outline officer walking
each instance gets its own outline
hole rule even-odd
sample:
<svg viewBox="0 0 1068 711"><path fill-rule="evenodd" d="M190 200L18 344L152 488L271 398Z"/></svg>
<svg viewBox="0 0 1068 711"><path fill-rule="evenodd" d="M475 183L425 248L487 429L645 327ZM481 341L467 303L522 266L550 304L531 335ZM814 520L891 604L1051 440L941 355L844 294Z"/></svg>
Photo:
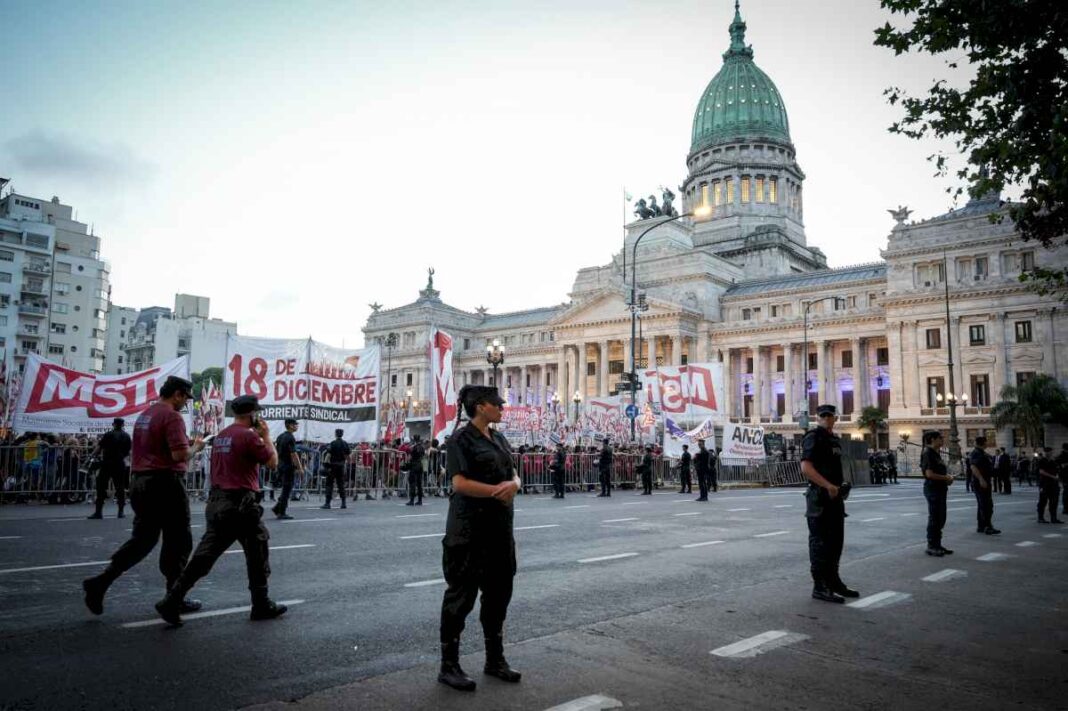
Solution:
<svg viewBox="0 0 1068 711"><path fill-rule="evenodd" d="M566 446L563 442L559 442L550 467L554 492L553 498L565 499L566 450Z"/></svg>
<svg viewBox="0 0 1068 711"><path fill-rule="evenodd" d="M288 515L287 511L291 498L296 476L304 476L304 468L297 452L297 444L293 434L299 427L299 422L292 418L287 418L284 423L286 431L279 435L275 442L275 447L278 454L278 473L282 487L281 494L272 511L279 520L292 520L292 516Z"/></svg>
<svg viewBox="0 0 1068 711"><path fill-rule="evenodd" d="M198 580L207 575L218 558L237 540L244 550L252 603L250 616L253 621L276 618L286 612L287 606L277 604L268 597L267 579L270 574L268 546L269 534L263 523L258 471L258 465L276 466L278 459L266 422L255 417L260 408L257 398L245 394L234 399L231 405L235 421L214 438L211 451L213 480L205 512L206 530L191 559L165 597L156 604L157 611L164 620L173 625L181 625L182 599Z"/></svg>
<svg viewBox="0 0 1068 711"><path fill-rule="evenodd" d="M679 461L680 477L680 481L681 487L679 493L681 494L692 493L691 467L692 455L690 454L688 444L682 444L683 451Z"/></svg>
<svg viewBox="0 0 1068 711"><path fill-rule="evenodd" d="M928 430L923 436L924 447L920 459L920 466L924 479L924 495L928 504L927 545L926 554L937 557L952 554L953 551L942 546L942 532L946 521L947 511L946 507L948 487L954 482L953 477L948 475L948 469L940 455L944 440L940 432Z"/></svg>
<svg viewBox="0 0 1068 711"><path fill-rule="evenodd" d="M639 466L641 471L641 478L643 489L642 495L652 495L652 474L653 466L652 453L653 445L645 445L644 455Z"/></svg>
<svg viewBox="0 0 1068 711"><path fill-rule="evenodd" d="M1062 449L1055 460L1060 481L1060 486L1062 493L1062 514L1068 515L1068 442L1062 444Z"/></svg>
<svg viewBox="0 0 1068 711"><path fill-rule="evenodd" d="M329 459L326 471L325 502L321 509L330 509L334 485L336 484L340 500L340 508L346 509L345 474L345 465L351 453L351 448L343 438L345 432L341 429L335 429L335 439L327 446L326 453Z"/></svg>
<svg viewBox="0 0 1068 711"><path fill-rule="evenodd" d="M161 387L159 400L141 413L135 422L132 440L132 460L133 480L130 491L131 504L135 513L131 538L114 553L108 566L101 574L83 581L85 604L94 615L102 614L104 596L110 585L121 575L148 555L162 536L159 568L166 580L168 591L175 584L187 560L192 547L189 504L184 482L188 461L205 446L199 437L190 445L181 411L192 397L193 385L187 380L170 375ZM194 612L202 607L199 601L183 600L180 606L181 612Z"/></svg>
<svg viewBox="0 0 1068 711"><path fill-rule="evenodd" d="M1038 475L1039 485L1038 522L1043 523L1047 522L1044 515L1047 506L1050 513L1049 523L1059 524L1064 522L1057 518L1057 508L1059 496L1058 466L1052 457L1052 448L1046 446L1041 455L1037 460L1035 465Z"/></svg>
<svg viewBox="0 0 1068 711"><path fill-rule="evenodd" d="M603 442L602 450L599 455L598 465L601 490L600 497L610 497L612 485L611 481L614 456L610 440L606 437Z"/></svg>
<svg viewBox="0 0 1068 711"><path fill-rule="evenodd" d="M986 440L985 436L976 436L975 441L975 446L968 456L969 471L973 479L973 489L977 502L977 532L992 535L1000 534L1000 530L994 528L992 524L993 504L991 479L993 475L993 466L989 456L985 453Z"/></svg>
<svg viewBox="0 0 1068 711"><path fill-rule="evenodd" d="M814 582L812 598L835 603L843 603L846 597L859 597L859 593L844 584L839 576L839 565L844 543L844 520L846 516L844 500L848 495L850 485L844 482L841 458L840 440L832 431L837 418L835 405L824 404L817 407L818 426L808 431L802 440L801 471L810 483L806 495L806 515L809 531L809 550L811 574Z"/></svg>
<svg viewBox="0 0 1068 711"><path fill-rule="evenodd" d="M462 387L456 399L470 420L462 429L458 426L447 448L447 473L453 485L443 546L443 569L447 585L442 604L440 635L442 657L438 681L458 690L473 691L477 686L459 665L459 647L466 620L481 590L481 620L486 646L485 673L513 683L521 680L521 673L510 667L503 654L503 626L512 594L513 579L517 568L513 526L513 498L521 486L509 444L504 436L488 425L500 422L503 401L495 387L469 386Z"/></svg>
<svg viewBox="0 0 1068 711"><path fill-rule="evenodd" d="M103 508L106 500L108 483L110 480L114 487L118 511L117 518L124 518L124 511L126 500L126 489L128 485L128 470L126 458L130 453L132 445L130 436L124 430L124 420L116 417L113 421L113 429L101 436L94 455L101 455L101 462L96 481L95 512L87 518L92 519L102 519Z"/></svg>
<svg viewBox="0 0 1068 711"><path fill-rule="evenodd" d="M695 501L708 501L708 492L711 467L711 453L706 449L705 440L701 439L697 441L698 447L698 452L694 458L694 462L699 488L699 497Z"/></svg>
<svg viewBox="0 0 1068 711"><path fill-rule="evenodd" d="M409 500L406 505L422 505L425 456L425 447L418 434L412 437L412 445L409 453L408 470L408 478Z"/></svg>

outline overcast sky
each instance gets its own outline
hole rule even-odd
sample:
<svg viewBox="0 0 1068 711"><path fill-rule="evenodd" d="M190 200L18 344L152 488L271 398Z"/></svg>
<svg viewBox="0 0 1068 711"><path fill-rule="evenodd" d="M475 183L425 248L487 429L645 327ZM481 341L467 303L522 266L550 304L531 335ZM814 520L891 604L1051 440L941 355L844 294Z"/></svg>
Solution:
<svg viewBox="0 0 1068 711"><path fill-rule="evenodd" d="M103 255L112 265L113 301L126 306L172 305L175 291L210 296L212 315L237 322L242 333L263 336L312 336L334 344L357 345L372 301L395 307L414 300L432 264L443 300L466 310L483 304L495 313L566 302L577 268L606 263L622 244L623 186L636 195L683 182L695 104L723 61L733 0L590 0L326 2L64 2L0 0L3 130L0 134L0 176L11 178L17 191L47 199L57 194L103 237ZM881 94L892 83L921 90L944 71L940 59L899 56L872 46L873 30L888 19L875 0L744 0L742 10L756 62L776 83L786 103L793 142L805 173L806 235L837 266L877 260L893 222L885 209L906 204L922 219L952 206L926 157L938 147L892 135L886 129L898 116Z"/></svg>

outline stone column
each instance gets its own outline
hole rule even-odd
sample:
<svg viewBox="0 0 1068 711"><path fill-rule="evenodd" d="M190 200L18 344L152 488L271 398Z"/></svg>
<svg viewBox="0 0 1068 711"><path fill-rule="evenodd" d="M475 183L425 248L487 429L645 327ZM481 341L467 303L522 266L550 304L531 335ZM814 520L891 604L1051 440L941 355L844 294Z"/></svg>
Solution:
<svg viewBox="0 0 1068 711"><path fill-rule="evenodd" d="M631 340L628 336L623 339L624 371L627 372L631 370L631 355L632 353Z"/></svg>
<svg viewBox="0 0 1068 711"><path fill-rule="evenodd" d="M578 345L577 363L578 373L578 390L581 394L584 401L588 396L588 344L584 342Z"/></svg>
<svg viewBox="0 0 1068 711"><path fill-rule="evenodd" d="M854 410L858 413L865 407L868 399L868 379L864 363L865 359L863 351L865 342L860 337L851 337L850 342L850 347L852 354L852 373L854 404Z"/></svg>
<svg viewBox="0 0 1068 711"><path fill-rule="evenodd" d="M829 360L831 351L829 342L822 340L816 342L817 361L818 397L819 404L830 403L834 401L831 395L831 382L832 378Z"/></svg>
<svg viewBox="0 0 1068 711"><path fill-rule="evenodd" d="M763 411L762 404L763 376L761 372L760 347L756 346L749 348L749 353L753 360L752 387L752 405L750 413L752 422L758 422Z"/></svg>
<svg viewBox="0 0 1068 711"><path fill-rule="evenodd" d="M1042 370L1057 379L1059 374L1055 357L1055 336L1053 320L1056 313L1056 308L1042 308L1037 310L1036 317L1038 322L1034 324L1035 336L1041 342L1043 353Z"/></svg>
<svg viewBox="0 0 1068 711"><path fill-rule="evenodd" d="M560 344L557 362L556 376L553 386L554 393L560 393L563 399L563 394L566 383L567 359L567 346Z"/></svg>
<svg viewBox="0 0 1068 711"><path fill-rule="evenodd" d="M720 412L724 413L727 417L733 416L734 387L733 384L734 371L731 352L728 348L724 354L723 362L723 387L721 391L717 392L717 402Z"/></svg>
<svg viewBox="0 0 1068 711"><path fill-rule="evenodd" d="M682 361L683 349L682 345L683 341L683 337L675 335L671 337L672 361L671 361L673 365L678 366L682 365Z"/></svg>
<svg viewBox="0 0 1068 711"><path fill-rule="evenodd" d="M607 397L609 390L608 379L610 344L608 341L602 341L599 345L598 372L598 382L597 395L600 397Z"/></svg>
<svg viewBox="0 0 1068 711"><path fill-rule="evenodd" d="M695 362L708 362L712 360L709 348L709 335L706 333L701 333L699 332L695 339L696 347Z"/></svg>
<svg viewBox="0 0 1068 711"><path fill-rule="evenodd" d="M520 380L519 385L519 390L520 396L519 400L520 404L526 405L528 404L529 396L527 386L528 365L521 365L519 375Z"/></svg>
<svg viewBox="0 0 1068 711"><path fill-rule="evenodd" d="M1005 385L1009 383L1010 374L1008 368L1007 348L1005 342L1005 313L991 313L986 327L989 333L988 340L993 352L994 360L991 377L991 403L999 401L1001 391Z"/></svg>
<svg viewBox="0 0 1068 711"><path fill-rule="evenodd" d="M794 346L791 342L784 344L784 371L783 375L784 395L784 404L785 412L782 421L787 422L791 421L796 408L794 407L796 389L796 385L794 381Z"/></svg>
<svg viewBox="0 0 1068 711"><path fill-rule="evenodd" d="M647 365L648 369L652 370L656 368L656 348L657 336L647 336Z"/></svg>
<svg viewBox="0 0 1068 711"><path fill-rule="evenodd" d="M924 390L925 386L919 368L919 352L921 339L919 330L920 326L918 321L906 322L906 327L912 336L912 345L911 354L906 357L906 368L913 376L913 399L917 406L923 408L927 408L926 394Z"/></svg>

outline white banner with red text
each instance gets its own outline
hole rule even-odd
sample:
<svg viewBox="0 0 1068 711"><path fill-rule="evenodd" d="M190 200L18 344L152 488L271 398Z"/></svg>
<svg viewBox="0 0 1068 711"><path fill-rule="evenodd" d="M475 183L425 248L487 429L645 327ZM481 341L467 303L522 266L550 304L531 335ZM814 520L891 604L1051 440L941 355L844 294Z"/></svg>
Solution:
<svg viewBox="0 0 1068 711"><path fill-rule="evenodd" d="M337 348L308 339L272 339L230 335L227 341L227 359L223 380L223 395L228 423L232 421L231 405L234 398L243 395L252 395L258 398L262 408L260 417L268 422L272 437L284 432L284 419L291 418L300 422L297 438L317 442L327 442L333 439L335 430L340 429L347 441L376 441L378 425L378 395L379 349L377 345L358 350Z"/></svg>
<svg viewBox="0 0 1068 711"><path fill-rule="evenodd" d="M442 440L454 430L458 408L452 365L453 351L453 338L445 332L436 329L431 333L430 344L430 355L433 389L433 413L430 439Z"/></svg>
<svg viewBox="0 0 1068 711"><path fill-rule="evenodd" d="M726 415L721 411L724 388L723 363L698 363L679 366L662 366L641 372L641 386L649 403L654 403L659 413L678 422L699 423L710 417L719 418Z"/></svg>
<svg viewBox="0 0 1068 711"><path fill-rule="evenodd" d="M72 434L101 434L111 429L113 418L123 418L131 425L138 415L159 398L159 388L169 375L189 379L189 358L184 356L152 368L122 375L82 374L30 352L27 358L22 384L15 406L13 428L17 432L65 433ZM186 413L187 429L190 418Z"/></svg>

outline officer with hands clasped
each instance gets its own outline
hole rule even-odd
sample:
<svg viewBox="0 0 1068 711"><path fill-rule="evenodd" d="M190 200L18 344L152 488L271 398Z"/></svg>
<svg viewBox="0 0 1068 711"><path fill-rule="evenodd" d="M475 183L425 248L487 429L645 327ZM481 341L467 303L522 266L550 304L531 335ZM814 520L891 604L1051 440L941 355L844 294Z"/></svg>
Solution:
<svg viewBox="0 0 1068 711"><path fill-rule="evenodd" d="M118 507L117 518L124 518L124 511L126 500L126 489L128 485L128 468L126 460L132 449L132 440L124 429L124 419L115 417L112 430L104 434L100 439L94 454L100 455L101 459L96 481L95 511L87 518L92 519L102 519L107 495L107 488L109 480L114 484L116 500Z"/></svg>
<svg viewBox="0 0 1068 711"><path fill-rule="evenodd" d="M948 488L955 479L948 474L948 469L939 452L943 444L943 436L938 431L927 431L923 436L924 447L920 459L920 466L924 479L924 495L928 505L927 544L926 554L937 557L952 554L952 550L942 547L942 533L947 517L947 498Z"/></svg>
<svg viewBox="0 0 1068 711"><path fill-rule="evenodd" d="M182 596L208 573L221 555L237 540L244 550L252 604L250 616L252 620L274 619L285 613L288 607L277 604L268 597L267 581L270 574L268 559L268 532L262 521L263 513L258 473L258 466L275 467L279 457L271 441L267 423L255 415L261 409L256 397L245 395L233 399L231 406L235 421L213 439L211 456L212 486L205 511L206 530L190 561L168 593L156 606L161 618L173 625L181 625Z"/></svg>
<svg viewBox="0 0 1068 711"><path fill-rule="evenodd" d="M482 594L480 617L486 644L485 673L509 682L519 682L521 674L510 667L503 654L503 626L511 597L517 565L513 529L513 499L521 484L507 439L489 425L501 422L501 408L504 402L494 387L468 385L460 390L457 399L470 421L466 426L457 428L447 448L447 474L453 485L443 546L443 569L447 585L442 604L440 634L442 659L438 681L458 690L473 691L477 684L464 673L459 663L460 637L480 590Z"/></svg>
<svg viewBox="0 0 1068 711"><path fill-rule="evenodd" d="M818 426L805 433L802 445L801 470L810 483L806 495L806 515L809 531L809 551L811 572L814 583L812 598L829 602L842 603L846 597L860 597L858 592L847 587L839 577L839 563L844 543L844 520L846 516L844 502L852 485L843 481L840 440L832 430L837 418L835 405L823 404L817 408Z"/></svg>
<svg viewBox="0 0 1068 711"><path fill-rule="evenodd" d="M326 469L325 503L319 508L330 509L334 485L336 484L340 500L340 508L346 509L345 482L345 465L351 454L351 448L344 438L344 429L335 429L335 439L327 446L326 453L329 459Z"/></svg>

